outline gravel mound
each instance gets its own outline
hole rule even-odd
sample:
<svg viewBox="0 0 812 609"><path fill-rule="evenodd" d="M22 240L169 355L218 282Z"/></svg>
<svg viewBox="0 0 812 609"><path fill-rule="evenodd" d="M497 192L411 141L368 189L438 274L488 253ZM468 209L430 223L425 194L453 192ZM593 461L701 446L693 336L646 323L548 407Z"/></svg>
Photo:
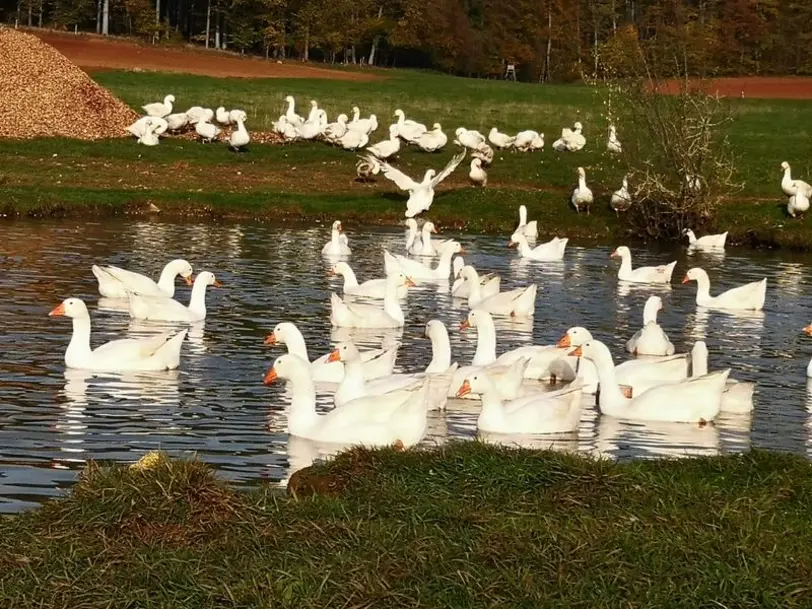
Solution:
<svg viewBox="0 0 812 609"><path fill-rule="evenodd" d="M55 49L35 36L5 27L0 27L0 137L26 139L38 137L62 137L88 140L128 136L125 128L140 116L94 81L78 67Z"/></svg>

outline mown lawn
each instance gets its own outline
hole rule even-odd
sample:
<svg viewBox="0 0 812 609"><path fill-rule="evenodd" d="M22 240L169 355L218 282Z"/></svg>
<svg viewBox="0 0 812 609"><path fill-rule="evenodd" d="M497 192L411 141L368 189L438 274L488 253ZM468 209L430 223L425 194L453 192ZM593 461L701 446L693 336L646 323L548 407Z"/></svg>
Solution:
<svg viewBox="0 0 812 609"><path fill-rule="evenodd" d="M164 462L144 472L90 465L68 496L27 514L0 520L0 593L4 606L71 608L129 607L178 609L273 607L529 607L748 607L769 608L808 607L812 601L812 514L812 464L800 457L762 452L706 458L619 463L546 452L500 448L470 441L436 449L405 452L356 450L293 477L294 495L268 489L239 494L215 479L211 470L197 462Z"/></svg>

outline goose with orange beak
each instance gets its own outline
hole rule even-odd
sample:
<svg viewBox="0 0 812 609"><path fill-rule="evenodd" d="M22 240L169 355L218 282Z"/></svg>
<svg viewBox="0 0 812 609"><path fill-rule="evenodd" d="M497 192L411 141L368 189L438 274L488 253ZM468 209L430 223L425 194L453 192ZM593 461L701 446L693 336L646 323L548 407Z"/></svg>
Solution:
<svg viewBox="0 0 812 609"><path fill-rule="evenodd" d="M677 262L676 260L666 265L654 266L645 266L632 269L632 256L629 248L625 246L619 246L610 255L611 258L617 257L621 258L621 265L618 271L618 279L622 281L638 283L670 284L672 275Z"/></svg>
<svg viewBox="0 0 812 609"><path fill-rule="evenodd" d="M363 304L347 303L335 294L331 294L331 322L334 327L372 328L398 328L404 326L405 318L397 294L398 289L402 286L412 287L416 284L411 278L401 274L387 276L383 303L383 307L370 304Z"/></svg>
<svg viewBox="0 0 812 609"><path fill-rule="evenodd" d="M526 236L520 232L516 232L508 243L508 247L517 247L521 257L526 259L538 261L559 261L563 259L568 241L568 238L561 238L555 237L549 241L538 245L531 249Z"/></svg>
<svg viewBox="0 0 812 609"><path fill-rule="evenodd" d="M486 297L483 295L478 275L474 267L467 266L462 268L460 274L469 284L468 306L472 309L484 310L494 315L501 315L513 317L530 317L534 316L537 291L537 284L532 284L524 288L518 288Z"/></svg>
<svg viewBox="0 0 812 609"><path fill-rule="evenodd" d="M609 349L602 342L592 339L573 349L570 354L576 357L583 357L593 362L598 372L601 391L597 402L602 414L632 420L666 421L703 424L714 419L721 410L722 396L730 369L705 375L652 386L639 392L635 387L632 398L627 398L619 387L615 368Z"/></svg>
<svg viewBox="0 0 812 609"><path fill-rule="evenodd" d="M189 286L193 283L193 269L187 261L182 259L177 259L169 262L163 269L157 282L142 274L130 271L114 266L104 266L92 265L92 271L98 282L99 292L103 297L126 299L128 292L149 297L174 297L176 277L181 276Z"/></svg>
<svg viewBox="0 0 812 609"><path fill-rule="evenodd" d="M452 240L441 245L438 250L440 258L436 267L430 267L417 260L413 260L401 255L392 255L385 251L385 267L387 275L392 274L403 273L416 280L435 281L448 281L452 270L452 257L456 254L463 254L464 250L460 243Z"/></svg>
<svg viewBox="0 0 812 609"><path fill-rule="evenodd" d="M482 407L477 422L477 430L488 433L509 434L541 434L570 432L578 428L581 417L581 387L579 382L554 392L537 392L524 397L508 400L502 398L498 389L487 371L478 371L465 379L457 391L457 397L463 397L473 393L481 395Z"/></svg>
<svg viewBox="0 0 812 609"><path fill-rule="evenodd" d="M706 271L697 266L688 270L686 275L682 282L684 284L693 281L697 282L696 304L701 307L734 310L748 310L759 311L763 309L766 298L767 279L765 278L759 281L750 283L733 288L714 296L710 296L710 280Z"/></svg>
<svg viewBox="0 0 812 609"><path fill-rule="evenodd" d="M344 377L344 365L337 361L330 361L331 353L327 353L310 362L306 343L302 334L295 324L288 322L283 322L276 325L272 332L265 338L265 345L270 346L279 344L285 346L289 353L297 356L310 363L310 370L314 382L336 384L341 382ZM392 374L397 355L399 344L386 348L365 350L360 353L362 361L364 377L369 380Z"/></svg>
<svg viewBox="0 0 812 609"><path fill-rule="evenodd" d="M365 397L352 400L324 414L316 412L316 392L308 362L292 354L285 354L276 359L263 380L267 386L279 380L285 381L292 396L288 414L287 426L291 435L320 442L328 442L332 444L361 445L373 447L394 445L399 442L405 447L416 445L425 435L427 421L427 407L428 383L424 383L419 390L402 392L395 401L395 394L389 394L385 401L381 396Z"/></svg>
<svg viewBox="0 0 812 609"><path fill-rule="evenodd" d="M135 319L188 323L193 323L205 319L207 314L205 299L207 287L222 287L221 283L216 280L214 274L208 271L203 271L197 277L192 288L189 305L185 306L176 300L168 298L159 299L142 297L131 293L129 299L129 308L130 316Z"/></svg>
<svg viewBox="0 0 812 609"><path fill-rule="evenodd" d="M51 318L65 316L71 318L73 323L73 334L65 354L64 360L67 367L98 372L157 371L178 368L180 361L180 350L187 331L167 332L144 338L115 340L104 344L92 350L90 346L91 322L86 305L80 298L68 298L48 313Z"/></svg>
<svg viewBox="0 0 812 609"><path fill-rule="evenodd" d="M371 279L359 284L356 275L348 263L344 262L339 262L327 272L329 276L339 276L343 277L343 291L344 295L381 299L385 298L386 282L386 278ZM408 284L405 283L397 288L397 297L400 299L406 298Z"/></svg>

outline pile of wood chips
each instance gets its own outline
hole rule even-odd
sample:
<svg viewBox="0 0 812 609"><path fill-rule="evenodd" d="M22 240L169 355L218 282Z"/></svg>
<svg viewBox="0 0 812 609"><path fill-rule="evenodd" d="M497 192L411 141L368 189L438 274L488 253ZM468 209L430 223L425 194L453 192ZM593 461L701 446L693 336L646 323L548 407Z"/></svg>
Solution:
<svg viewBox="0 0 812 609"><path fill-rule="evenodd" d="M26 139L38 137L63 137L87 140L116 137L127 137L126 127L139 117L136 113L93 80L54 48L34 36L6 27L0 27L0 137Z"/></svg>

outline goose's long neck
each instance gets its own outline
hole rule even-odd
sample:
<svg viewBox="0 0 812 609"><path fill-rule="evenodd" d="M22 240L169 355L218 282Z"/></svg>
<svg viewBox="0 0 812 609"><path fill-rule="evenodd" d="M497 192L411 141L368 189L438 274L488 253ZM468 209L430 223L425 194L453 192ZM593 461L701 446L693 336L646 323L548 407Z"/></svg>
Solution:
<svg viewBox="0 0 812 609"><path fill-rule="evenodd" d="M526 239L521 239L518 245L519 251L522 256L528 256L532 251L527 242Z"/></svg>
<svg viewBox="0 0 812 609"><path fill-rule="evenodd" d="M407 250L413 245L417 236L417 230L415 224L410 224L409 227L409 233L408 233L406 246Z"/></svg>
<svg viewBox="0 0 812 609"><path fill-rule="evenodd" d="M178 274L170 262L163 269L157 283L159 289L170 297L174 297L175 285L175 280Z"/></svg>
<svg viewBox="0 0 812 609"><path fill-rule="evenodd" d="M431 334L432 354L432 359L425 371L427 373L441 373L446 371L451 365L451 351L449 338L447 330L444 325L434 328Z"/></svg>
<svg viewBox="0 0 812 609"><path fill-rule="evenodd" d="M579 190L583 192L586 188L586 184L585 175L579 175L578 183L579 185Z"/></svg>
<svg viewBox="0 0 812 609"><path fill-rule="evenodd" d="M243 134L246 134L247 132L243 122L241 119L237 119L236 124L237 122L237 131Z"/></svg>
<svg viewBox="0 0 812 609"><path fill-rule="evenodd" d="M648 301L644 307L643 316L643 323L644 327L648 322L657 322L657 315L658 309L656 301Z"/></svg>
<svg viewBox="0 0 812 609"><path fill-rule="evenodd" d="M791 176L791 169L792 168L788 167L784 170L782 182L782 185L786 186L790 186L792 181Z"/></svg>
<svg viewBox="0 0 812 609"><path fill-rule="evenodd" d="M305 341L302 334L297 328L295 331L289 330L285 333L286 335L284 341L288 353L299 357L305 361L309 362L308 352Z"/></svg>
<svg viewBox="0 0 812 609"><path fill-rule="evenodd" d="M686 233L690 242L688 243L692 245L695 244L697 240L695 234L692 230L688 230Z"/></svg>
<svg viewBox="0 0 812 609"><path fill-rule="evenodd" d="M469 284L469 290L468 305L472 308L482 300L481 290L481 286L478 275L475 270L466 274L466 279Z"/></svg>
<svg viewBox="0 0 812 609"><path fill-rule="evenodd" d="M314 384L309 370L305 368L296 371L287 381L291 388L292 397L288 417L288 428L291 435L306 436L308 431L318 422L318 415L316 411L316 394Z"/></svg>
<svg viewBox="0 0 812 609"><path fill-rule="evenodd" d="M365 387L365 380L362 361L359 355L344 361L344 376L336 391L336 396L340 399L342 404L366 395Z"/></svg>
<svg viewBox="0 0 812 609"><path fill-rule="evenodd" d="M691 355L692 377L707 375L707 362L708 356L706 348L695 346L692 350Z"/></svg>
<svg viewBox="0 0 812 609"><path fill-rule="evenodd" d="M527 211L525 206L520 206L519 211L519 216L520 218L519 222L519 226L523 226L526 225L527 221Z"/></svg>
<svg viewBox="0 0 812 609"><path fill-rule="evenodd" d="M349 289L359 286L355 273L348 265L343 269L344 285L344 289L345 293Z"/></svg>
<svg viewBox="0 0 812 609"><path fill-rule="evenodd" d="M621 392L617 383L614 363L609 359L594 362L597 371L600 389L599 404L602 411L610 415L617 414L623 415L622 411L627 404L628 400Z"/></svg>
<svg viewBox="0 0 812 609"><path fill-rule="evenodd" d="M487 315L483 315L477 322L477 348L471 365L480 366L488 365L496 361L496 342L495 327L492 319Z"/></svg>
<svg viewBox="0 0 812 609"><path fill-rule="evenodd" d="M632 262L630 254L624 254L621 258L621 265L620 272L631 273L632 269Z"/></svg>
<svg viewBox="0 0 812 609"><path fill-rule="evenodd" d="M421 237L423 244L424 249L431 251L433 248L431 244L431 233L430 229L426 228L425 224L422 230Z"/></svg>
<svg viewBox="0 0 812 609"><path fill-rule="evenodd" d="M504 413L504 407L499 392L492 383L481 395L482 408L479 417L478 423L481 424L487 422L491 423L490 427L497 426L493 424L502 421Z"/></svg>
<svg viewBox="0 0 812 609"><path fill-rule="evenodd" d="M699 274L697 281L697 297L701 296L706 298L710 298L710 280L706 274Z"/></svg>
<svg viewBox="0 0 812 609"><path fill-rule="evenodd" d="M205 297L207 285L200 281L196 281L192 288L189 306L188 309L193 312L201 314L205 316L206 312Z"/></svg>
<svg viewBox="0 0 812 609"><path fill-rule="evenodd" d="M405 321L404 315L397 296L398 286L397 281L388 280L385 286L384 301L384 311L397 321L401 323ZM391 276L395 278L397 276Z"/></svg>
<svg viewBox="0 0 812 609"><path fill-rule="evenodd" d="M336 229L332 229L331 232L331 242L333 246L338 247L340 243L340 232Z"/></svg>
<svg viewBox="0 0 812 609"><path fill-rule="evenodd" d="M82 359L89 357L91 353L90 342L91 323L89 316L73 318L72 322L73 330L71 340L65 354L65 358L66 362L77 358Z"/></svg>
<svg viewBox="0 0 812 609"><path fill-rule="evenodd" d="M447 280L451 272L451 260L454 254L453 250L447 249L442 252L436 270L437 276Z"/></svg>

